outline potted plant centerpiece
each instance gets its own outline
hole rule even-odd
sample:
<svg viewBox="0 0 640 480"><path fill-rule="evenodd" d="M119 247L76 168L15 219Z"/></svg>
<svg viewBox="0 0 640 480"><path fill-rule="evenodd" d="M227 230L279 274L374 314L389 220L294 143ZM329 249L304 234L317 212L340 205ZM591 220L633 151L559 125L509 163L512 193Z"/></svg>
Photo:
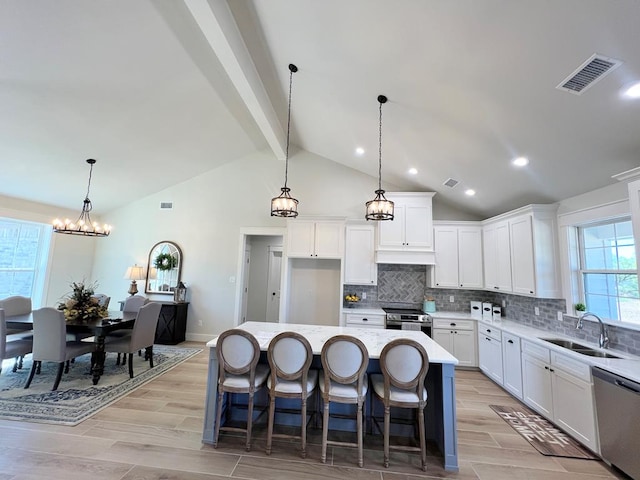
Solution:
<svg viewBox="0 0 640 480"><path fill-rule="evenodd" d="M72 292L60 304L59 302L57 309L63 312L66 320L71 321L88 322L95 319L103 318L108 316L108 308L100 305L98 299L94 296L96 284L87 286L82 282L71 282Z"/></svg>

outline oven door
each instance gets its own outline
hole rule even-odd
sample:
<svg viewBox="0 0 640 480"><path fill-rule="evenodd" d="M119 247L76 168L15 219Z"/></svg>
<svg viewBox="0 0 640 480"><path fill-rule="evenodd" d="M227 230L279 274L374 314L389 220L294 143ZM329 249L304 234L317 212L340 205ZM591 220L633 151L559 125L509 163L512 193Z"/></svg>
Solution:
<svg viewBox="0 0 640 480"><path fill-rule="evenodd" d="M400 330L421 331L431 338L431 328L431 324L424 323L420 322L415 322L396 320L387 320L385 329Z"/></svg>

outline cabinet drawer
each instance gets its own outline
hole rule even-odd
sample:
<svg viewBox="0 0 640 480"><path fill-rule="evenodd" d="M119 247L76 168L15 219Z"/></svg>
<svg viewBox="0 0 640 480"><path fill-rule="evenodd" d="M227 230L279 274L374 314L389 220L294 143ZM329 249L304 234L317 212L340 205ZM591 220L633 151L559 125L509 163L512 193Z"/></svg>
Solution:
<svg viewBox="0 0 640 480"><path fill-rule="evenodd" d="M454 328L458 330L473 330L475 322L471 320L451 319L433 319L433 328L452 329Z"/></svg>
<svg viewBox="0 0 640 480"><path fill-rule="evenodd" d="M549 349L539 345L523 340L522 343L522 352L527 353L532 356L541 360L546 363L550 363L550 354Z"/></svg>
<svg viewBox="0 0 640 480"><path fill-rule="evenodd" d="M485 335L498 341L501 341L502 337L502 333L500 329L494 326L490 325L480 322L478 322L478 333Z"/></svg>
<svg viewBox="0 0 640 480"><path fill-rule="evenodd" d="M346 314L346 322L347 326L379 326L384 327L385 323L384 315L368 314Z"/></svg>
<svg viewBox="0 0 640 480"><path fill-rule="evenodd" d="M581 379L591 384L590 366L588 364L551 350L551 365L556 368L560 369L573 376Z"/></svg>

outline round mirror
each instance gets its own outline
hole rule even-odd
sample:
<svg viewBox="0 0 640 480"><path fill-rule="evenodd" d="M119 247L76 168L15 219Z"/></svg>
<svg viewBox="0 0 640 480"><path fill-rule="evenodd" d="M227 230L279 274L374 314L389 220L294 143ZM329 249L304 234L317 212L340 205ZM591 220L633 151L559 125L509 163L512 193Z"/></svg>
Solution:
<svg viewBox="0 0 640 480"><path fill-rule="evenodd" d="M163 241L154 245L149 254L145 292L150 293L173 295L174 291L181 279L182 253L177 244L167 241Z"/></svg>

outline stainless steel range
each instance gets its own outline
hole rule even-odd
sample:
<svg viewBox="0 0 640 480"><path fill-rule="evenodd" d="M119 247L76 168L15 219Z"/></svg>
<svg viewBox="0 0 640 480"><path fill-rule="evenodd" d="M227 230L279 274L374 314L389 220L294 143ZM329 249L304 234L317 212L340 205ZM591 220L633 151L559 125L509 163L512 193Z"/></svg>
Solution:
<svg viewBox="0 0 640 480"><path fill-rule="evenodd" d="M431 337L432 329L432 320L431 316L418 309L392 308L383 308L386 313L386 322L385 324L387 329L408 330L422 331L422 332Z"/></svg>

